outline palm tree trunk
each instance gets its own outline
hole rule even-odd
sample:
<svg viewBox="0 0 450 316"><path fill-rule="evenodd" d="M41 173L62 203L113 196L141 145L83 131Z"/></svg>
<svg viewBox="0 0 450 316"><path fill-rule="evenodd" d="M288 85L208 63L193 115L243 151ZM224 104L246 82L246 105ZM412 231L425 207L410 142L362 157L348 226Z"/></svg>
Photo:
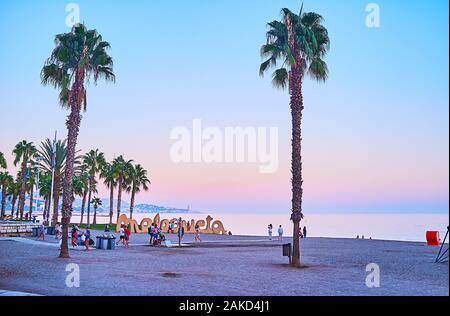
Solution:
<svg viewBox="0 0 450 316"><path fill-rule="evenodd" d="M117 210L117 222L119 219L120 214L121 210L121 206L122 188L122 180L123 180L122 176L119 176L118 189L118 193Z"/></svg>
<svg viewBox="0 0 450 316"><path fill-rule="evenodd" d="M15 206L17 199L17 195L15 194L13 194L12 202L11 215L13 218L14 216Z"/></svg>
<svg viewBox="0 0 450 316"><path fill-rule="evenodd" d="M83 223L85 208L86 201L87 195L88 190L84 190L83 195L81 210L81 215L80 226Z"/></svg>
<svg viewBox="0 0 450 316"><path fill-rule="evenodd" d="M299 65L291 70L290 77L290 84L292 125L292 208L292 213L291 218L294 227L293 232L293 248L292 265L297 267L301 265L300 258L300 222L303 216L302 213L302 196L303 192L302 185L303 181L302 176L302 159L301 148L302 146L301 125L303 105L302 88L302 77L300 67Z"/></svg>
<svg viewBox="0 0 450 316"><path fill-rule="evenodd" d="M50 213L51 201L51 194L49 193L47 197L47 207L46 216L44 221L48 224L49 224Z"/></svg>
<svg viewBox="0 0 450 316"><path fill-rule="evenodd" d="M97 207L94 207L94 211L93 224L96 224L96 219Z"/></svg>
<svg viewBox="0 0 450 316"><path fill-rule="evenodd" d="M30 196L29 213L29 218L31 219L33 208L33 201L34 187L34 183L31 183L30 190Z"/></svg>
<svg viewBox="0 0 450 316"><path fill-rule="evenodd" d="M131 196L130 207L130 219L134 218L133 217L133 213L135 198L135 189L133 188Z"/></svg>
<svg viewBox="0 0 450 316"><path fill-rule="evenodd" d="M90 225L90 208L91 202L92 186L92 181L93 180L89 179L89 188L87 209L87 225Z"/></svg>
<svg viewBox="0 0 450 316"><path fill-rule="evenodd" d="M84 94L84 90L83 86L85 75L84 68L77 69L75 76L75 81L70 94L69 105L70 103L71 112L66 123L68 130L67 144L66 163L63 187L62 221L62 241L61 245L60 258L69 258L68 230L70 223L72 212L72 204L74 199L73 192L73 186L74 164L77 140L81 119L81 104Z"/></svg>
<svg viewBox="0 0 450 316"><path fill-rule="evenodd" d="M45 223L46 218L49 201L49 199L48 195L46 196L45 197L44 209L43 214L43 220Z"/></svg>
<svg viewBox="0 0 450 316"><path fill-rule="evenodd" d="M59 206L59 202L61 191L61 176L59 172L55 172L54 178L53 203L53 212L52 219L53 225L57 225L55 224L58 223L59 212L58 210Z"/></svg>
<svg viewBox="0 0 450 316"><path fill-rule="evenodd" d="M110 215L109 213L110 220L109 224L111 225L112 224L113 210L113 203L114 191L114 187L111 183L110 190Z"/></svg>
<svg viewBox="0 0 450 316"><path fill-rule="evenodd" d="M5 212L6 198L6 185L3 185L2 189L1 202L1 215L0 219L3 220L5 216Z"/></svg>
<svg viewBox="0 0 450 316"><path fill-rule="evenodd" d="M26 182L26 157L24 157L23 160L21 168L21 188L19 196L18 209L18 214L20 211L20 220L24 219L23 218L23 215L25 203Z"/></svg>

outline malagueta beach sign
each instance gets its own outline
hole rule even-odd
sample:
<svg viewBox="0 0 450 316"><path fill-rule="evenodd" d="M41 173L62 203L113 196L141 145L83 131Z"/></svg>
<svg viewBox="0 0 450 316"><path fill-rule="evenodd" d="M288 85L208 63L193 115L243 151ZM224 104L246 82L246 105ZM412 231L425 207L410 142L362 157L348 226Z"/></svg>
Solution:
<svg viewBox="0 0 450 316"><path fill-rule="evenodd" d="M156 224L165 233L169 232L169 226L172 222L175 223L174 233L178 233L178 219L174 218L170 220L166 219L161 220L159 212L153 220L149 218L145 218L141 220L140 225L136 220L127 218L127 215L123 214L119 217L116 227L116 231L119 231L122 225L129 225L131 233L148 233L148 229L152 224ZM184 227L184 232L189 234L190 233L195 233L195 227L198 226L201 233L206 234L220 234L224 235L227 233L222 222L218 220L213 221L212 217L208 215L205 220L197 220L191 219L190 221L182 220L182 227Z"/></svg>

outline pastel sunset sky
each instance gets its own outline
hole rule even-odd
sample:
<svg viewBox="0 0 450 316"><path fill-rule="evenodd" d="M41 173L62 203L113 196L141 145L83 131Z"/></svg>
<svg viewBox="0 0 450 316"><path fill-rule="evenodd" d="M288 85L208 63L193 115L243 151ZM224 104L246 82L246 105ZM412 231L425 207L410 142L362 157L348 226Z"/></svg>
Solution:
<svg viewBox="0 0 450 316"><path fill-rule="evenodd" d="M271 88L270 75L259 77L260 47L265 41L266 23L279 18L282 6L299 11L301 2L292 0L126 0L78 0L82 20L88 28L96 28L112 46L110 53L115 62L116 83L88 86L88 111L83 116L77 149L84 151L99 148L109 160L121 154L143 165L149 172L152 184L149 192L138 195L137 202L221 212L252 212L281 213L290 211L290 143L291 123L288 92ZM448 212L449 196L449 66L448 1L374 0L380 6L381 28L367 28L365 21L367 0L305 0L305 10L321 13L330 34L331 48L327 60L330 72L329 80L323 85L306 79L304 86L303 146L304 162L304 212ZM71 1L53 0L1 0L0 5L0 27L2 34L0 49L0 151L6 154L12 172L12 149L19 140L26 139L38 144L57 130L61 139L66 137L65 119L67 111L59 108L56 89L40 85L40 71L53 46L54 34L68 32L65 7ZM170 158L170 130L179 126L192 128L192 120L201 119L204 126L279 127L279 169L273 174L261 174L256 163L175 164ZM108 196L103 187L100 195Z"/></svg>

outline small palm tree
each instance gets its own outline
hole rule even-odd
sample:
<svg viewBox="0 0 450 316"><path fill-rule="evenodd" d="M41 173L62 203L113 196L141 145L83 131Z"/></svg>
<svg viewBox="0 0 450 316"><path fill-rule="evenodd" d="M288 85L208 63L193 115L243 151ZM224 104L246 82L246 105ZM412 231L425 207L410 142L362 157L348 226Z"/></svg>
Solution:
<svg viewBox="0 0 450 316"><path fill-rule="evenodd" d="M135 167L131 166L129 176L127 189L126 189L129 194L131 191L130 212L130 218L132 219L136 193L139 193L142 188L145 192L149 190L150 181L147 176L147 171L141 165L137 164Z"/></svg>
<svg viewBox="0 0 450 316"><path fill-rule="evenodd" d="M104 165L104 167L101 172L100 177L104 179L104 184L108 187L110 191L109 206L109 218L110 218L109 222L110 226L112 224L114 196L114 189L116 188L117 184L116 172L114 171L115 165L112 163L108 163Z"/></svg>
<svg viewBox="0 0 450 316"><path fill-rule="evenodd" d="M51 172L44 172L40 175L39 180L39 195L45 199L44 210L43 214L44 222L47 223L49 222L50 207L51 191L51 187L52 177Z"/></svg>
<svg viewBox="0 0 450 316"><path fill-rule="evenodd" d="M7 163L3 153L1 151L0 154L0 169L6 169L7 167Z"/></svg>
<svg viewBox="0 0 450 316"><path fill-rule="evenodd" d="M87 196L89 191L89 173L85 170L87 170L87 166L83 164L83 165L80 166L78 174L74 177L74 193L82 198L80 226L83 222Z"/></svg>
<svg viewBox="0 0 450 316"><path fill-rule="evenodd" d="M105 159L104 154L100 152L97 148L96 150L92 150L87 153L83 158L83 164L87 167L87 171L89 175L89 182L88 201L91 201L92 188L96 183L96 176L102 169L106 163ZM90 206L91 202L88 205L88 226L90 223Z"/></svg>
<svg viewBox="0 0 450 316"><path fill-rule="evenodd" d="M131 160L126 161L121 155L113 160L114 170L114 174L117 180L118 193L117 206L117 221L120 217L121 207L122 191L127 188L127 183L130 173L133 161Z"/></svg>
<svg viewBox="0 0 450 316"><path fill-rule="evenodd" d="M52 166L54 166L54 170L53 201L53 210L52 221L55 225L58 221L59 212L58 210L60 197L62 192L63 176L65 170L67 151L67 146L65 140L57 140L53 145L53 141L47 138L46 140L42 142L38 151L38 155L43 158L38 163L38 167L45 172L52 173Z"/></svg>
<svg viewBox="0 0 450 316"><path fill-rule="evenodd" d="M29 194L29 210L28 217L31 219L33 207L34 190L36 183L36 176L38 171L36 166L36 162L32 159L29 163L30 166L27 170L26 190Z"/></svg>
<svg viewBox="0 0 450 316"><path fill-rule="evenodd" d="M294 225L293 240L293 258L292 263L295 267L300 265L300 247L299 243L300 227L300 222L303 217L302 208L303 189L302 160L302 134L301 127L303 106L302 83L306 73L316 81L326 81L328 74L327 65L323 59L329 49L330 43L327 30L322 24L323 18L319 14L312 12L303 12L303 5L298 15L287 9L282 9L282 21L275 21L268 23L267 42L261 49L262 58L268 58L260 65L260 75L264 74L269 68L274 67L281 61L282 67L275 70L273 74L273 85L279 89L289 88L292 123L292 202L291 219Z"/></svg>
<svg viewBox="0 0 450 316"><path fill-rule="evenodd" d="M32 158L33 158L36 153L36 149L33 143L23 140L16 145L13 151L13 155L15 156L14 163L15 167L21 161L21 187L19 195L18 210L20 213L20 219L23 220L23 214L25 203L26 182L27 174L27 165Z"/></svg>
<svg viewBox="0 0 450 316"><path fill-rule="evenodd" d="M11 216L14 217L14 213L17 200L18 197L20 193L21 187L21 181L19 177L16 178L16 179L9 183L9 186L7 190L7 194L10 196L11 202Z"/></svg>
<svg viewBox="0 0 450 316"><path fill-rule="evenodd" d="M3 220L5 216L6 196L7 196L8 188L14 181L13 177L6 171L7 172L0 172L0 177L1 197L1 205L0 220Z"/></svg>
<svg viewBox="0 0 450 316"><path fill-rule="evenodd" d="M93 204L94 210L94 215L93 224L96 224L96 216L98 207L102 205L102 200L100 198L96 197L95 197L91 200L91 204Z"/></svg>
<svg viewBox="0 0 450 316"><path fill-rule="evenodd" d="M115 81L115 76L113 70L113 61L106 51L111 47L108 42L103 41L102 36L95 30L89 30L82 24L78 24L72 27L71 32L57 35L55 39L55 47L40 73L43 85L52 85L60 91L59 98L61 105L71 110L66 123L68 131L66 166L63 187L62 224L63 230L60 258L69 258L68 235L68 227L70 223L73 199L73 185L74 167L77 139L80 127L82 104L86 112L87 102L86 84L91 77L95 83L102 77L107 81Z"/></svg>

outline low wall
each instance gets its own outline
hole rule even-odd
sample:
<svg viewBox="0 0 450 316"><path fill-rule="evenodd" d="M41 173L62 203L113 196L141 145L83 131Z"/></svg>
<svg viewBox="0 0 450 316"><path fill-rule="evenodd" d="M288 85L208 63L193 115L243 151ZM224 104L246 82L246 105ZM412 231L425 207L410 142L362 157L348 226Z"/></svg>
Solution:
<svg viewBox="0 0 450 316"><path fill-rule="evenodd" d="M39 227L40 224L34 224L31 222L0 222L0 237L14 237L31 236L32 234L32 228Z"/></svg>

